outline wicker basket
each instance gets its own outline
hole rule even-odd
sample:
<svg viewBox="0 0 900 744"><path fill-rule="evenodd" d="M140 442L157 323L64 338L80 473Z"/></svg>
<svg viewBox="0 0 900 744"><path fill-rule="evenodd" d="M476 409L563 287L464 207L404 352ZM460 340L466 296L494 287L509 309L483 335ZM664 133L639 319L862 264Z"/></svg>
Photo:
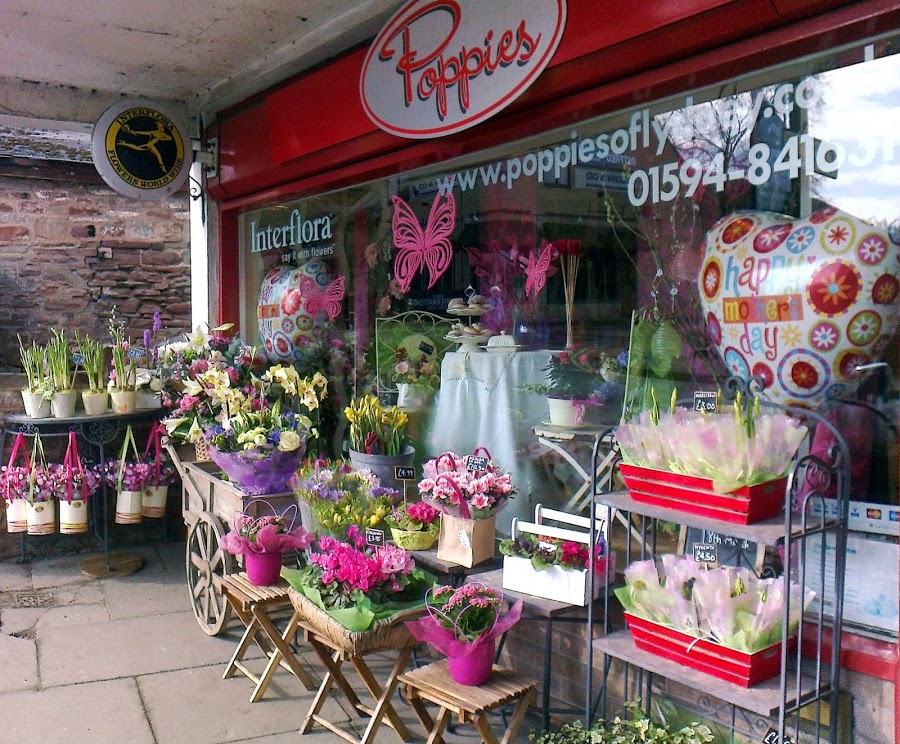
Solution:
<svg viewBox="0 0 900 744"><path fill-rule="evenodd" d="M430 549L436 541L438 536L438 532L430 530L409 531L391 528L391 536L394 544L398 547L408 551L422 551Z"/></svg>
<svg viewBox="0 0 900 744"><path fill-rule="evenodd" d="M413 620L425 613L425 608L421 607L399 612L386 619L376 621L370 629L360 632L350 631L296 590L289 588L289 596L302 621L349 656L358 656L371 652L389 650L398 650L417 645L416 641L405 626L404 621Z"/></svg>

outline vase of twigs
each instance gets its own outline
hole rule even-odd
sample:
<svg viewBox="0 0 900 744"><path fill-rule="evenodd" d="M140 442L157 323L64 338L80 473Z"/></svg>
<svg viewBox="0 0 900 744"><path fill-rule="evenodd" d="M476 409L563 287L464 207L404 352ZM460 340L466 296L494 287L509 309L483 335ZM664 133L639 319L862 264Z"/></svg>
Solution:
<svg viewBox="0 0 900 744"><path fill-rule="evenodd" d="M79 349L79 359L86 376L88 384L88 388L82 391L82 400L86 414L92 416L101 415L107 413L109 396L106 387L106 376L103 345L98 341L86 336L81 338L76 330L75 337Z"/></svg>
<svg viewBox="0 0 900 744"><path fill-rule="evenodd" d="M50 386L49 390L51 410L56 419L73 417L77 400L77 392L74 388L75 370L70 368L70 354L69 341L65 329L59 330L51 329L51 336L46 348L47 365L49 372Z"/></svg>
<svg viewBox="0 0 900 744"><path fill-rule="evenodd" d="M43 418L51 416L50 401L45 398L46 382L46 368L45 349L33 341L29 347L25 345L18 335L20 357L26 380L26 386L21 392L26 413L30 418Z"/></svg>
<svg viewBox="0 0 900 744"><path fill-rule="evenodd" d="M574 335L573 320L575 293L582 250L582 241L577 239L558 239L553 243L559 253L560 266L563 282L566 323L566 348L572 348L574 344Z"/></svg>

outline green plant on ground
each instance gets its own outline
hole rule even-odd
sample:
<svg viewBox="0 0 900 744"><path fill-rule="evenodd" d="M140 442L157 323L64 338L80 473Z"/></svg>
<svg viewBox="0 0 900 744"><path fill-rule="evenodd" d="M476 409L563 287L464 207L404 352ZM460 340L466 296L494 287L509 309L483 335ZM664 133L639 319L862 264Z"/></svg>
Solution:
<svg viewBox="0 0 900 744"><path fill-rule="evenodd" d="M565 725L557 732L531 733L529 738L537 744L706 744L715 741L711 730L705 725L695 722L674 731L667 726L655 723L642 710L638 701L634 701L626 705L631 714L630 718L622 718L618 716L608 721L600 721L586 730L580 721Z"/></svg>

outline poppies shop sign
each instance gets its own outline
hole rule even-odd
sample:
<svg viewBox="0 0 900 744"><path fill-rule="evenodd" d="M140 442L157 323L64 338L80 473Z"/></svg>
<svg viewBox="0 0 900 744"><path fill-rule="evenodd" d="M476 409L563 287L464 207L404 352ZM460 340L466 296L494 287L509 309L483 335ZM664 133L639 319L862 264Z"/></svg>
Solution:
<svg viewBox="0 0 900 744"><path fill-rule="evenodd" d="M493 116L520 96L548 65L561 40L566 20L566 0L530 0L514 3L503 0L413 0L401 8L382 29L367 53L360 80L360 95L365 112L378 127L397 136L418 139L438 137L465 130Z"/></svg>
<svg viewBox="0 0 900 744"><path fill-rule="evenodd" d="M120 194L142 200L160 199L173 193L182 186L188 176L190 165L190 142L186 129L173 112L157 103L138 100L125 100L113 105L103 113L94 127L92 138L92 156L96 169L111 188Z"/></svg>

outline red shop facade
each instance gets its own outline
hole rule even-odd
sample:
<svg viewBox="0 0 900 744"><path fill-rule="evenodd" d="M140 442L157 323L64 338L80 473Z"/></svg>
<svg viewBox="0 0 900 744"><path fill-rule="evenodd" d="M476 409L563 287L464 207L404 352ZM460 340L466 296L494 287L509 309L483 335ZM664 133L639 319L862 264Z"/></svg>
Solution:
<svg viewBox="0 0 900 744"><path fill-rule="evenodd" d="M884 0L844 3L827 0L705 0L616 3L603 0L522 3L547 12L537 20L497 11L476 54L453 35L479 13L477 2L406 3L425 9L420 18L450 18L443 44L428 51L415 44L417 19L393 30L393 59L382 36L219 114L205 137L218 140L219 176L206 184L218 210L211 230L214 319L237 324L242 336L280 358L335 369L347 400L374 378L380 391L396 391L375 346L380 320L409 312L440 314L468 288L498 301L485 323L491 331L513 333L524 348L562 348L568 341L626 349L632 311L657 304L670 316L694 355L679 362L706 379L745 367L779 384L783 357L803 347L816 331L798 322L775 340L765 334L691 338L690 323L706 327L697 288L703 236L718 219L737 211L776 212L803 220L829 204L847 214L851 230L874 223L900 243L900 144L892 141L900 113L900 4ZM844 631L842 666L882 685L900 679L897 638L897 527L874 536L887 542L894 564L881 587L893 619ZM896 332L897 294L874 311L881 330L865 340L859 327L835 329L856 336L854 364L890 362L860 386L860 393L889 401L898 387ZM584 251L569 312L558 265L525 287L547 242L570 241ZM869 443L874 471L887 469L883 485L874 478L850 498L897 507L897 450L881 440ZM318 307L312 314L285 307L291 272L315 281ZM768 263L734 270L734 279L763 298L756 312L780 293L764 290L779 248ZM818 406L827 392L803 386L785 379L778 402ZM478 98L478 85L506 76L489 104ZM368 91L365 81L379 64L383 80ZM517 441L514 458L527 457L530 444ZM791 320L788 304L782 316L776 301L775 320ZM788 251L781 259L789 272L794 260ZM537 497L523 498L523 514ZM405 230L397 212L409 214ZM857 712L871 704L857 699Z"/></svg>

